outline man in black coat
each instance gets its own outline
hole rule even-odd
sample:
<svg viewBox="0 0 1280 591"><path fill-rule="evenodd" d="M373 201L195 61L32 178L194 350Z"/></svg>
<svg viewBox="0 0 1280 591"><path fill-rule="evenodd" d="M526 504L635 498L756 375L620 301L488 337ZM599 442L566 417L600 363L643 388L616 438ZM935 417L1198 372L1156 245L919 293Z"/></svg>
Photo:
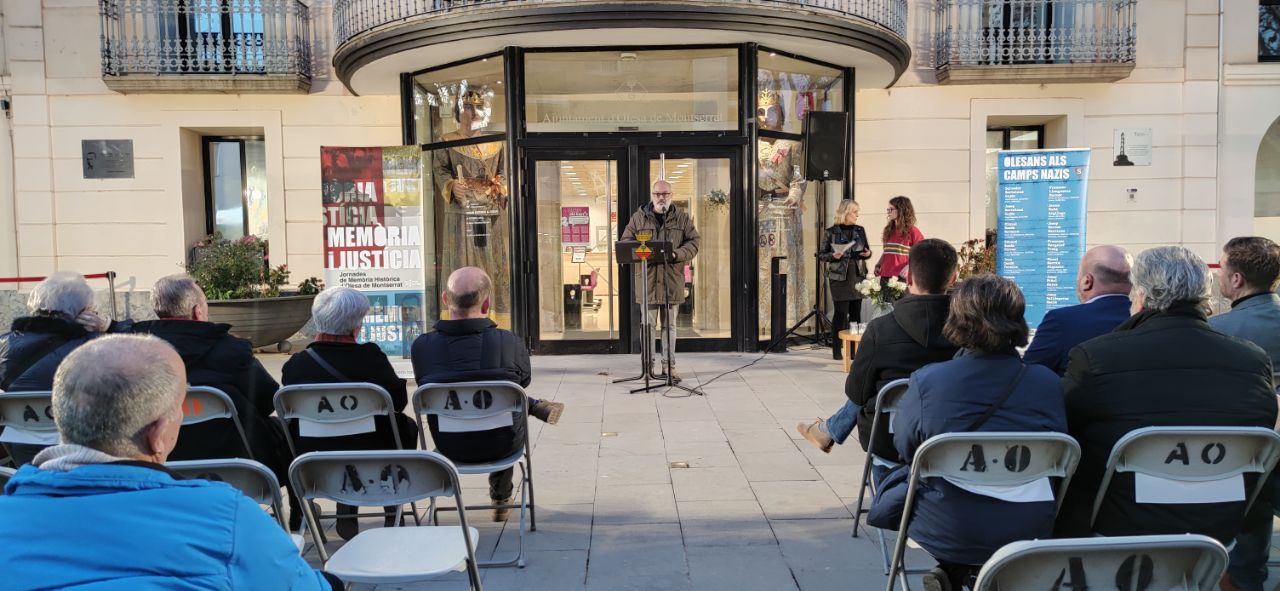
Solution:
<svg viewBox="0 0 1280 591"><path fill-rule="evenodd" d="M189 385L215 387L230 397L248 437L253 458L272 469L283 484L287 481L287 468L291 459L283 433L278 424L269 418L273 411L273 396L279 385L255 357L249 341L229 335L230 325L209 323L207 300L202 289L188 275L179 274L162 277L154 286L151 301L158 320L135 323L134 332L154 335L166 341L177 350L186 367ZM247 457L239 435L227 420L218 420L183 427L176 447L169 457L173 460L210 459Z"/></svg>
<svg viewBox="0 0 1280 591"><path fill-rule="evenodd" d="M1056 525L1056 536L1172 534L1199 533L1229 544L1242 526L1244 502L1180 504L1137 503L1133 474L1119 473L1113 478L1092 529L1088 523L1108 458L1117 440L1135 429L1156 426L1274 427L1278 406L1271 382L1272 363L1261 347L1218 331L1206 322L1206 298L1209 291L1209 272L1200 257L1180 246L1152 248L1138 255L1132 270L1134 315L1110 333L1087 341L1071 350L1064 386L1069 432L1082 446L1082 458L1072 480ZM1246 488L1256 482L1255 475L1244 478Z"/></svg>
<svg viewBox="0 0 1280 591"><path fill-rule="evenodd" d="M528 350L514 333L499 328L488 316L491 300L492 282L484 271L475 267L464 267L453 272L448 279L443 298L451 319L439 321L432 332L419 336L412 345L411 356L417 384L495 380L508 381L527 387L532 380ZM512 426L472 432L440 432L436 417L429 416L428 425L434 442L441 453L454 460L470 463L490 462L510 456L523 446L525 425L515 420ZM489 475L490 497L497 504L509 504L513 494L512 468ZM564 408L564 403L542 401L529 398L529 414L551 424L557 423ZM494 521L505 521L508 509L495 509Z"/></svg>
<svg viewBox="0 0 1280 591"><path fill-rule="evenodd" d="M94 311L94 293L81 274L71 272L57 272L42 280L32 291L27 302L29 315L14 320L10 332L0 335L0 391L19 392L52 391L53 377L62 360L76 348L107 330L127 330L127 326L109 323ZM38 436L11 432L0 436L16 465L27 464L45 446L58 443L56 433L41 442Z"/></svg>
<svg viewBox="0 0 1280 591"><path fill-rule="evenodd" d="M828 452L834 443L842 443L852 431L856 421L860 443L865 450L869 447L877 394L890 381L908 377L916 370L928 364L950 360L958 350L942 333L951 300L946 293L955 280L958 260L954 247L941 239L926 239L914 245L910 251L908 268L909 294L895 302L892 313L872 320L863 335L845 383L845 393L850 400L829 419L808 425L798 425L801 434L818 448ZM891 462L901 462L886 427L875 443L874 454Z"/></svg>

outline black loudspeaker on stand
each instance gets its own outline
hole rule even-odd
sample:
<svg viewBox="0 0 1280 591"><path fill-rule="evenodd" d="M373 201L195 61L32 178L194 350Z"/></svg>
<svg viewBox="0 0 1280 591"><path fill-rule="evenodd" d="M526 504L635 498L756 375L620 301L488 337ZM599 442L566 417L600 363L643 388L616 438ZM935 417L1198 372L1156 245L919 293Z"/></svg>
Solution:
<svg viewBox="0 0 1280 591"><path fill-rule="evenodd" d="M805 115L803 129L803 148L805 163L805 180L845 181L848 168L850 136L848 114L841 112L812 111Z"/></svg>

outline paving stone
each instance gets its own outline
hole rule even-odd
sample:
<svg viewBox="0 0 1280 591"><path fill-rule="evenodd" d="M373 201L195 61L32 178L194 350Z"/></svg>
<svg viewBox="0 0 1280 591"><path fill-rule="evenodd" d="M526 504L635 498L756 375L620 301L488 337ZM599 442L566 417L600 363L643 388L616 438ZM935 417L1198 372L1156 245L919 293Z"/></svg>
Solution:
<svg viewBox="0 0 1280 591"><path fill-rule="evenodd" d="M600 486L597 490L594 524L599 525L636 524L673 524L679 522L673 492L670 484L642 484L634 485Z"/></svg>
<svg viewBox="0 0 1280 591"><path fill-rule="evenodd" d="M703 546L734 546L761 545L776 546L777 542L770 526L757 502L753 500L740 501L699 501L677 502L686 547Z"/></svg>
<svg viewBox="0 0 1280 591"><path fill-rule="evenodd" d="M687 556L693 588L703 591L779 591L796 590L797 587L777 545L744 547L692 547L687 550Z"/></svg>
<svg viewBox="0 0 1280 591"><path fill-rule="evenodd" d="M741 470L737 466L723 467L672 469L670 475L677 501L715 501L744 500L755 501L755 495Z"/></svg>
<svg viewBox="0 0 1280 591"><path fill-rule="evenodd" d="M607 525L596 524L593 530L592 546L589 557L588 586L605 581L619 583L643 576L664 576L686 577L688 573L684 548L679 525L675 523L663 524Z"/></svg>
<svg viewBox="0 0 1280 591"><path fill-rule="evenodd" d="M547 505L539 504L536 508L538 530L525 532L526 553L537 551L588 550L590 546L592 523L594 516L594 504L562 505ZM517 521L512 519L503 530L496 552L499 555L517 550L519 541L515 526Z"/></svg>
<svg viewBox="0 0 1280 591"><path fill-rule="evenodd" d="M597 477L599 486L612 486L638 484L665 484L671 481L667 459L665 454L647 454L645 455L608 455L600 459Z"/></svg>
<svg viewBox="0 0 1280 591"><path fill-rule="evenodd" d="M741 467L750 482L793 481L816 481L821 479L819 473L809 464L807 459L797 450L793 448L785 451L748 453L737 452L737 456Z"/></svg>
<svg viewBox="0 0 1280 591"><path fill-rule="evenodd" d="M752 482L751 485L764 512L771 520L780 519L805 519L852 518L851 514L842 501L823 480L810 481L762 482Z"/></svg>
<svg viewBox="0 0 1280 591"><path fill-rule="evenodd" d="M585 588L585 574L587 567L588 550L550 550L526 551L526 568L506 568L482 569L485 588L498 591L523 589L553 591L577 591ZM453 587L458 590L464 587Z"/></svg>

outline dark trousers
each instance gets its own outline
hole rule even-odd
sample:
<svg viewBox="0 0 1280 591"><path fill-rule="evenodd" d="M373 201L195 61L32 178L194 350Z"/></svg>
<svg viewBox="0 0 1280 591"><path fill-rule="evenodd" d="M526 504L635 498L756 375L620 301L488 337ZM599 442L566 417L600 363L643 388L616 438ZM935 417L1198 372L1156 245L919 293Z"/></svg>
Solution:
<svg viewBox="0 0 1280 591"><path fill-rule="evenodd" d="M20 467L31 462L38 453L49 446L36 444L5 443L4 447L10 457L14 467Z"/></svg>
<svg viewBox="0 0 1280 591"><path fill-rule="evenodd" d="M833 314L831 338L833 358L840 359L842 348L838 333L843 330L848 330L850 322L861 322L861 306L862 300L855 300L833 301Z"/></svg>

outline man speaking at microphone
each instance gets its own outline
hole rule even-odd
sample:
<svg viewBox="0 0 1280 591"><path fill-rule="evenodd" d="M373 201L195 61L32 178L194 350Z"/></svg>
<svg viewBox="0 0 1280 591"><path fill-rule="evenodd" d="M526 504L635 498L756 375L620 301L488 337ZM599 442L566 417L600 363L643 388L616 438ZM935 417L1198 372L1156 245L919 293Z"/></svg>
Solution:
<svg viewBox="0 0 1280 591"><path fill-rule="evenodd" d="M638 232L649 231L653 242L671 242L675 261L670 263L649 261L647 278L639 278L640 266L636 265L635 302L641 303L640 281L645 280L648 284L648 322L655 327L660 316L662 323L661 333L656 332L655 337L660 336L665 350L669 347L672 354L670 367L663 361L663 372L670 375L675 382L680 381L680 376L676 373L674 355L677 333L675 326L676 307L684 302L686 289L683 269L698 253L700 237L688 213L678 209L672 201L672 185L663 179L653 183L650 203L643 205L631 217L622 235L622 241L636 241ZM656 358L656 338L648 343Z"/></svg>

